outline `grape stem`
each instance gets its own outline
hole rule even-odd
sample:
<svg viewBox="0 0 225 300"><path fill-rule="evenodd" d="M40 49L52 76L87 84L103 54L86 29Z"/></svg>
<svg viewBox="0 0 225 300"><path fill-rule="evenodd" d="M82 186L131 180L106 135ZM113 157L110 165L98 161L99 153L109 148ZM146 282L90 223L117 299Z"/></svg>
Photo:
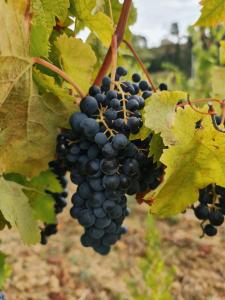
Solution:
<svg viewBox="0 0 225 300"><path fill-rule="evenodd" d="M99 116L97 120L97 121L101 123L105 126L106 130L106 132L109 132L111 138L112 137L115 135L113 129L109 128L109 127L104 118L103 112L104 114L103 108L100 108L99 111Z"/></svg>
<svg viewBox="0 0 225 300"><path fill-rule="evenodd" d="M128 121L127 112L126 106L127 100L125 97L126 94L121 87L121 83L120 82L116 82L116 80L114 83L119 91L120 95L121 93L122 99L121 98L122 102L122 109L124 117L124 121L126 125Z"/></svg>
<svg viewBox="0 0 225 300"><path fill-rule="evenodd" d="M108 0L109 11L111 20L112 20L113 26L114 24L113 12L112 7L111 0Z"/></svg>
<svg viewBox="0 0 225 300"><path fill-rule="evenodd" d="M72 78L63 71L54 65L40 58L36 57L35 57L33 58L32 59L33 63L35 63L43 66L49 69L55 73L56 73L61 76L64 80L71 84L72 87L77 91L81 98L84 98L84 93L78 85L74 82Z"/></svg>
<svg viewBox="0 0 225 300"><path fill-rule="evenodd" d="M123 7L121 11L120 17L114 35L118 36L117 37L117 50L120 45L123 39L129 15L130 9L132 4L132 0L124 0ZM110 47L106 55L103 63L99 71L95 80L94 84L99 85L101 84L103 78L107 73L112 62L112 48Z"/></svg>
<svg viewBox="0 0 225 300"><path fill-rule="evenodd" d="M131 43L124 39L123 40L123 41L129 49L140 66L142 70L145 74L149 83L150 84L153 91L156 92L157 90L154 84L151 76L148 71L144 65L142 61L135 50L131 44Z"/></svg>
<svg viewBox="0 0 225 300"><path fill-rule="evenodd" d="M117 38L116 34L115 34L112 39L111 47L112 51L112 63L111 78L111 82L110 89L113 90L114 88L114 82L116 74L117 62Z"/></svg>

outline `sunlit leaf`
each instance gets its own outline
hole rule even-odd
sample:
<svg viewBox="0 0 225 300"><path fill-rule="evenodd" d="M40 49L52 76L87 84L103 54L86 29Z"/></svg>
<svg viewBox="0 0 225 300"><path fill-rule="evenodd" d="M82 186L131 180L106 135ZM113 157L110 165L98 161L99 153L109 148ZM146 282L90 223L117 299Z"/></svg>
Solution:
<svg viewBox="0 0 225 300"><path fill-rule="evenodd" d="M163 183L154 191L145 196L145 200L154 200L151 211L161 216L170 216L181 212L187 208L187 206L197 201L198 197L198 190L203 188L210 184L215 183L221 186L225 187L225 171L224 167L225 161L225 141L224 134L214 129L210 117L206 116L203 120L201 129L196 129L196 123L199 119L199 114L195 112L190 108L186 108L185 110L179 109L172 130L176 139L176 145L168 147L170 149L165 149L161 158L161 162L166 166L166 172Z"/></svg>
<svg viewBox="0 0 225 300"><path fill-rule="evenodd" d="M59 53L59 59L61 63L63 70L85 91L87 91L92 81L92 75L94 66L96 62L96 58L94 52L88 44L86 44L79 39L73 38L72 37L68 38L65 34L60 36L55 43L55 45Z"/></svg>
<svg viewBox="0 0 225 300"><path fill-rule="evenodd" d="M0 188L1 192L0 209L6 220L10 223L12 227L18 230L23 241L28 244L34 244L40 241L40 237L39 230L36 222L34 216L34 212L29 204L29 200L23 191L22 186L14 182L5 180L4 178L0 177Z"/></svg>
<svg viewBox="0 0 225 300"><path fill-rule="evenodd" d="M201 0L202 9L200 18L199 19L196 23L195 25L202 26L215 26L219 24L220 23L224 23L225 21L225 4L224 0Z"/></svg>
<svg viewBox="0 0 225 300"><path fill-rule="evenodd" d="M172 131L171 130L175 119L176 109L176 105L179 100L183 100L187 98L187 94L183 92L177 91L172 92L166 91L155 93L146 101L146 105L144 109L144 125L148 128L155 131L156 134L160 132L162 137L165 145L175 144L175 139Z"/></svg>

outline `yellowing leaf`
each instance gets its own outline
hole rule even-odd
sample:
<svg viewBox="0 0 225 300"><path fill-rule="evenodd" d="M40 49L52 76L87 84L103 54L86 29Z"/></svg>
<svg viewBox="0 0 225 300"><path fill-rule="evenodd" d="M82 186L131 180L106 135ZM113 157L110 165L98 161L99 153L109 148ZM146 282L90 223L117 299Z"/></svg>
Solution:
<svg viewBox="0 0 225 300"><path fill-rule="evenodd" d="M28 244L34 244L40 241L40 237L39 230L37 224L34 219L34 213L29 204L29 200L22 190L22 186L16 183L9 181L7 181L0 176L0 188L1 192L0 209L6 220L10 223L12 227L16 228L19 232L24 242Z"/></svg>
<svg viewBox="0 0 225 300"><path fill-rule="evenodd" d="M0 101L0 127L0 173L5 172L9 173L13 172L20 173L26 176L31 177L40 173L40 171L48 169L48 162L54 158L55 146L55 139L59 126L66 123L69 113L62 101L49 95L39 96L37 89L32 80L32 65L27 61L23 59L12 57L0 57L0 84L2 91ZM11 66L7 69L6 65Z"/></svg>
<svg viewBox="0 0 225 300"><path fill-rule="evenodd" d="M26 25L23 12L19 6L14 4L16 3L10 0L6 2L6 1L2 0L0 3L0 55L25 56L27 55L28 51L29 39L28 34L26 31ZM19 3L25 3L23 1Z"/></svg>
<svg viewBox="0 0 225 300"><path fill-rule="evenodd" d="M177 142L175 146L172 146L165 150L161 158L161 162L167 167L163 183L154 191L148 194L145 199L153 199L154 201L151 211L161 216L170 216L182 212L189 205L197 201L198 197L198 190L212 183L216 183L221 186L225 186L225 155L225 138L224 134L215 130L211 122L211 118L207 116L202 120L202 129L195 129L195 124L199 119L199 114L195 112L190 108L186 108L185 110L179 109L177 113L175 122L172 129Z"/></svg>
<svg viewBox="0 0 225 300"><path fill-rule="evenodd" d="M183 92L179 91L170 92L168 91L164 91L162 92L155 93L146 101L146 105L144 109L144 125L148 128L155 131L156 134L160 132L162 137L165 145L175 144L175 139L173 134L171 130L175 119L175 111L176 105L179 100L187 99L187 94Z"/></svg>
<svg viewBox="0 0 225 300"><path fill-rule="evenodd" d="M56 16L60 21L64 21L66 19L68 11L70 4L69 0L56 0L52 1L40 0L32 0L32 8L33 14L31 32L31 43L30 52L32 56L48 56L49 46L48 40L51 33L56 23Z"/></svg>
<svg viewBox="0 0 225 300"><path fill-rule="evenodd" d="M220 99L224 99L225 97L225 67L217 67L215 66L212 71L212 86L213 96Z"/></svg>
<svg viewBox="0 0 225 300"><path fill-rule="evenodd" d="M219 24L220 23L224 23L225 21L225 4L224 0L201 0L202 10L201 15L199 19L196 23L195 25L202 26L215 26Z"/></svg>
<svg viewBox="0 0 225 300"><path fill-rule="evenodd" d="M61 100L65 102L68 106L69 108L69 105L72 112L72 106L74 107L75 98L69 94L69 89L67 88L62 87L57 84L54 77L46 75L47 74L42 73L38 70L37 69L33 69L33 76L36 82L45 92L54 94L56 96Z"/></svg>
<svg viewBox="0 0 225 300"><path fill-rule="evenodd" d="M91 15L87 18L86 18L84 22L87 27L92 31L103 44L104 45L107 47L110 45L112 38L113 30L113 26L111 20L108 16L101 12L99 12L95 15ZM104 27L104 31L103 29Z"/></svg>
<svg viewBox="0 0 225 300"><path fill-rule="evenodd" d="M96 57L94 52L90 46L84 43L80 39L76 39L71 37L69 39L65 34L62 35L56 40L55 45L59 53L59 57L62 66L65 72L85 91L87 91L92 81L92 75L94 66L96 62Z"/></svg>
<svg viewBox="0 0 225 300"><path fill-rule="evenodd" d="M114 30L112 21L109 16L108 16L102 12L98 12L95 14L93 14L93 10L96 6L96 0L75 0L71 3L73 3L73 11L77 19L82 24L79 24L79 29L86 26L87 27L100 39L104 46L108 47L110 45L113 33Z"/></svg>

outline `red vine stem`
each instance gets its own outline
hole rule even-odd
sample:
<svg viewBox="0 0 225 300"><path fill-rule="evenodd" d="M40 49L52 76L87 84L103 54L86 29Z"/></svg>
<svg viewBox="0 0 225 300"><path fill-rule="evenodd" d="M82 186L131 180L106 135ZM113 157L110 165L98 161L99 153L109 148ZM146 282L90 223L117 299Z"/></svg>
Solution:
<svg viewBox="0 0 225 300"><path fill-rule="evenodd" d="M112 53L112 63L111 80L111 89L115 88L114 87L114 82L116 74L117 60L117 38L116 34L115 34L112 39L111 49Z"/></svg>
<svg viewBox="0 0 225 300"><path fill-rule="evenodd" d="M124 0L124 2L120 17L118 23L117 27L115 31L115 35L117 36L117 48L119 47L123 39L129 15L130 9L131 8L132 0ZM110 47L105 57L103 64L98 73L94 83L99 86L103 78L107 73L112 62L112 48Z"/></svg>
<svg viewBox="0 0 225 300"><path fill-rule="evenodd" d="M216 102L220 104L221 104L224 102L218 99L212 98L207 98L205 99L195 99L191 101L190 100L189 98L187 102L185 102L181 103L175 106L178 108L179 107L183 107L188 105L195 111L201 114L207 115L211 115L216 113L214 112L202 112L197 109L192 105L196 104L201 103Z"/></svg>
<svg viewBox="0 0 225 300"><path fill-rule="evenodd" d="M156 92L157 90L154 84L153 85L153 81L151 77L151 76L148 71L144 65L142 61L135 50L131 44L132 43L130 43L124 39L123 41L132 53L134 57L141 67L147 78L149 83L151 86L153 91Z"/></svg>
<svg viewBox="0 0 225 300"><path fill-rule="evenodd" d="M82 98L84 98L84 94L80 87L69 77L66 73L57 67L50 63L40 58L36 57L34 57L33 59L32 57L33 63L34 63L45 66L47 68L51 70L59 75L66 81L71 84L81 97Z"/></svg>

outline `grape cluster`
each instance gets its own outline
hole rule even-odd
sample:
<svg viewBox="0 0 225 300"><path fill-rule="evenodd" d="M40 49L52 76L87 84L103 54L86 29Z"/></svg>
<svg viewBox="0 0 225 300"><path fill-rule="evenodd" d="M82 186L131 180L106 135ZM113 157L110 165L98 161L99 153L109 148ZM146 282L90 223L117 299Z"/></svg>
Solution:
<svg viewBox="0 0 225 300"><path fill-rule="evenodd" d="M0 300L5 300L6 299L3 293L1 291L0 293Z"/></svg>
<svg viewBox="0 0 225 300"><path fill-rule="evenodd" d="M225 188L221 187L217 185L210 185L205 188L199 191L199 197L198 201L199 201L198 205L192 207L197 218L202 221L201 226L203 231L203 235L211 236L215 236L217 233L217 227L222 225L224 223L225 207Z"/></svg>
<svg viewBox="0 0 225 300"><path fill-rule="evenodd" d="M127 75L127 70L118 66L114 83L108 76L103 79L101 87L95 86L90 87L89 94L80 102L80 112L75 112L70 119L71 129L60 134L57 139L57 146L56 150L58 159L71 174L71 181L77 185L77 190L72 199L71 216L76 219L84 228L84 233L81 237L81 242L83 246L92 248L97 252L103 255L108 254L112 245L116 243L127 230L122 225L125 217L129 215L126 195L133 195L158 187L164 169L154 164L152 159L148 157L148 151L151 135L144 141L137 140L133 142L129 141L129 135L138 133L143 125L142 118L140 111L145 105L145 100L152 95L150 86L137 74L133 74L132 78L133 82L123 81L122 77Z"/></svg>
<svg viewBox="0 0 225 300"><path fill-rule="evenodd" d="M63 192L59 193L48 190L44 191L48 194L51 195L54 200L55 204L54 205L54 209L56 214L60 214L63 210L67 204L67 200L66 199L68 195L66 188L67 186L67 180L65 176L66 172L66 170L58 160L56 160L49 163L49 167L50 169L56 176L63 189ZM58 224L45 224L45 225L41 230L41 244L46 245L48 240L48 237L57 233L57 230Z"/></svg>

